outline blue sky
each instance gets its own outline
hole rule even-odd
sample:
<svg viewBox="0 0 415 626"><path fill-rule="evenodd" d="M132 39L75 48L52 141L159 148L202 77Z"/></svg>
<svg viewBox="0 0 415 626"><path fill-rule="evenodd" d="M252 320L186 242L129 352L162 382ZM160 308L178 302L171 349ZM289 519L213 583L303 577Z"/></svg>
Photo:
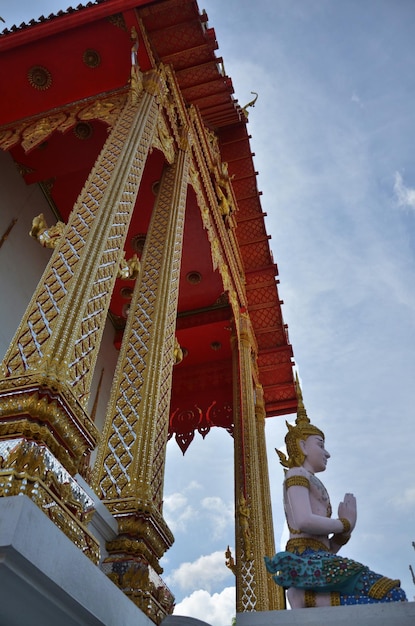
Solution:
<svg viewBox="0 0 415 626"><path fill-rule="evenodd" d="M255 161L271 245L280 272L280 293L308 415L325 432L327 448L333 454L323 479L330 492L334 511L346 491L355 493L358 503L358 523L352 540L342 552L393 578L399 578L410 599L415 595L409 564L415 565L415 553L410 542L415 540L414 424L415 396L414 372L415 344L415 41L413 33L415 2L408 0L199 0L199 8L207 10L210 26L214 27L227 74L232 77L236 97L242 106L252 99L252 90L260 95L254 108L249 109L249 125ZM233 477L232 440L225 431L210 432L204 441L197 436L184 457L174 442L168 444L165 513L177 540L164 559L165 577L176 596L178 613L201 618L215 626L228 626L234 613L234 580L224 565L224 549L233 543ZM281 495L282 471L273 448L282 446L285 433L284 419L276 418L266 421L276 543L285 541ZM0 1L0 13L7 26L67 7L63 0L20 1Z"/></svg>

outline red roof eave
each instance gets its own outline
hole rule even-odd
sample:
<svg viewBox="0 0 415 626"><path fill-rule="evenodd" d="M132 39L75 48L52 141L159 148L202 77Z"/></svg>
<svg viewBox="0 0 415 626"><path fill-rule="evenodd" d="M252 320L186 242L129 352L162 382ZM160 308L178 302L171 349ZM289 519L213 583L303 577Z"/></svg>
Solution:
<svg viewBox="0 0 415 626"><path fill-rule="evenodd" d="M52 14L46 18L33 21L29 24L24 23L14 29L5 29L0 36L0 51L10 50L16 47L27 44L42 38L46 37L81 26L118 13L132 10L141 6L150 4L157 0L97 0L93 3L89 3L85 6L79 6L75 9L70 7L67 11L62 14Z"/></svg>

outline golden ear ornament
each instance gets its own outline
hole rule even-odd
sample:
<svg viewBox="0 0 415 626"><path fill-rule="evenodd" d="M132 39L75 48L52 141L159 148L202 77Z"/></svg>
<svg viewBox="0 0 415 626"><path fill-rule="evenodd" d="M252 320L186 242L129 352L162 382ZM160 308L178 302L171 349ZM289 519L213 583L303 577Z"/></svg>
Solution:
<svg viewBox="0 0 415 626"><path fill-rule="evenodd" d="M276 449L281 465L286 468L299 467L303 464L305 457L298 442L306 440L310 435L318 435L324 439L324 433L310 422L304 405L301 387L297 372L295 382L297 398L297 415L295 425L290 424L286 422L288 431L285 437L285 441L287 452L287 456L281 451Z"/></svg>

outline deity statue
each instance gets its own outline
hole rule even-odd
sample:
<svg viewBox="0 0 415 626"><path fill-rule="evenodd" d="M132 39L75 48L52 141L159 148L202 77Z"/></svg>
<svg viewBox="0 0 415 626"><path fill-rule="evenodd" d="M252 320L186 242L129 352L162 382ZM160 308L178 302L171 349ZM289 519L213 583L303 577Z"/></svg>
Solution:
<svg viewBox="0 0 415 626"><path fill-rule="evenodd" d="M135 280L138 276L140 271L141 265L139 260L137 254L135 254L127 260L125 258L125 251L124 251L121 259L117 275L117 278L128 280Z"/></svg>
<svg viewBox="0 0 415 626"><path fill-rule="evenodd" d="M180 363L183 360L184 356L183 350L178 341L177 337L175 337L174 354L174 364L176 365Z"/></svg>
<svg viewBox="0 0 415 626"><path fill-rule="evenodd" d="M230 548L228 544L225 554L225 559L226 559L225 563L226 567L228 567L236 576L236 565Z"/></svg>
<svg viewBox="0 0 415 626"><path fill-rule="evenodd" d="M252 548L251 544L250 521L250 509L243 494L240 495L238 506L238 514L242 537L243 537L245 555L247 560L251 559Z"/></svg>
<svg viewBox="0 0 415 626"><path fill-rule="evenodd" d="M265 563L275 582L287 590L287 596L292 608L332 606L401 601L406 601L405 592L401 589L399 580L393 580L372 571L365 565L337 554L341 547L348 542L355 527L357 515L356 500L353 494L347 493L338 507L338 518L332 518L332 510L327 490L315 474L325 470L330 454L325 448L325 437L322 431L310 423L304 407L301 390L297 379L298 410L295 427L287 423L288 431L285 440L288 456L277 450L282 465L286 468L283 489L285 515L290 535L285 550L271 557L265 556Z"/></svg>
<svg viewBox="0 0 415 626"><path fill-rule="evenodd" d="M31 237L37 239L42 246L48 248L56 248L60 242L62 238L65 227L65 223L59 221L49 228L43 213L42 213L32 219L32 227L29 233Z"/></svg>
<svg viewBox="0 0 415 626"><path fill-rule="evenodd" d="M221 214L226 225L230 227L230 218L233 211L233 208L229 200L225 185L222 185L218 183L215 186L216 191L218 200L218 204Z"/></svg>

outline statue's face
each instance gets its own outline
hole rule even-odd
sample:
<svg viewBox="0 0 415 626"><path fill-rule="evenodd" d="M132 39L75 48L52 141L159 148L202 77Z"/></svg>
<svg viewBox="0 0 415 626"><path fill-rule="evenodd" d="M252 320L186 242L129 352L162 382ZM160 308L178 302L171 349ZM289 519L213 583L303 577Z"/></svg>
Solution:
<svg viewBox="0 0 415 626"><path fill-rule="evenodd" d="M325 443L323 438L318 435L310 435L305 441L301 441L301 448L305 456L305 460L303 464L306 468L314 473L320 472L326 470L327 461L330 456L329 452L325 448Z"/></svg>

